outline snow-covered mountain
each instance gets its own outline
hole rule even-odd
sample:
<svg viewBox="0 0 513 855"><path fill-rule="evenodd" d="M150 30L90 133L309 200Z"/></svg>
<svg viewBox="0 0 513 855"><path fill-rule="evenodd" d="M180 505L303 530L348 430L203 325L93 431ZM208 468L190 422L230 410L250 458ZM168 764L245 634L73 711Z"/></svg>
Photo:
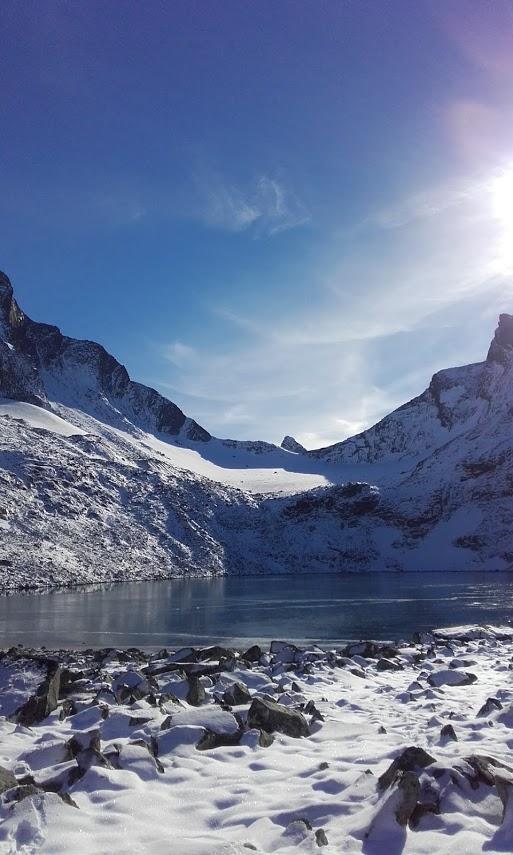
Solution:
<svg viewBox="0 0 513 855"><path fill-rule="evenodd" d="M32 322L17 305L7 276L0 274L0 589L191 574L318 572L323 571L505 569L513 567L511 524L513 501L513 317L503 314L485 362L438 372L425 392L362 434L328 448L307 453L289 436L280 448L268 443L217 439L153 389L131 381L125 369L98 344L66 338L56 327Z"/></svg>

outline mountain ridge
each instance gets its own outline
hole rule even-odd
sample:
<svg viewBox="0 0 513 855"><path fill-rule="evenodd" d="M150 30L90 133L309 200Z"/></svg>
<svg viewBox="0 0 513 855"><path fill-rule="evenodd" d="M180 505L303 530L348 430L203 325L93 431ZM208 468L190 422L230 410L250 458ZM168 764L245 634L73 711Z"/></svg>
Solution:
<svg viewBox="0 0 513 855"><path fill-rule="evenodd" d="M502 314L485 361L437 372L426 390L359 435L323 449L306 451L289 436L283 449L269 443L217 439L157 392L132 381L123 367L99 344L68 339L54 326L32 322L17 305L7 276L0 278L0 590L191 575L489 569L513 569L510 522L513 508L513 316Z"/></svg>

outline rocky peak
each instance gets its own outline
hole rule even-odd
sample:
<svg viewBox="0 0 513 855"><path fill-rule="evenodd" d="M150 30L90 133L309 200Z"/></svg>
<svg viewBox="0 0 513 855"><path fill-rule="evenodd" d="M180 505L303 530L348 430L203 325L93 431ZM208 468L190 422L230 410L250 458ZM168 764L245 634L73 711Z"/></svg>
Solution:
<svg viewBox="0 0 513 855"><path fill-rule="evenodd" d="M9 317L13 294L13 289L9 279L1 270L0 272L0 323L7 322Z"/></svg>
<svg viewBox="0 0 513 855"><path fill-rule="evenodd" d="M0 299L7 297L12 298L13 290L11 283L9 279L6 274L0 271Z"/></svg>
<svg viewBox="0 0 513 855"><path fill-rule="evenodd" d="M205 442L210 440L210 434L190 419L173 403L151 388L131 380L125 367L96 342L73 339L63 335L57 327L33 321L22 312L13 296L13 289L8 277L0 272L0 396L47 406L49 401L81 409L99 420L123 427L127 421L147 431L177 436L187 421L187 438Z"/></svg>
<svg viewBox="0 0 513 855"><path fill-rule="evenodd" d="M304 453L306 450L300 443L296 441L294 437L288 435L284 437L280 447L288 451L296 453Z"/></svg>
<svg viewBox="0 0 513 855"><path fill-rule="evenodd" d="M7 275L0 270L0 324L3 328L4 334L7 338L9 334L9 328L16 326L23 320L24 316L13 296L13 287Z"/></svg>
<svg viewBox="0 0 513 855"><path fill-rule="evenodd" d="M488 362L497 362L504 364L508 362L508 358L513 349L513 315L505 314L500 314L498 326L488 352L487 359Z"/></svg>

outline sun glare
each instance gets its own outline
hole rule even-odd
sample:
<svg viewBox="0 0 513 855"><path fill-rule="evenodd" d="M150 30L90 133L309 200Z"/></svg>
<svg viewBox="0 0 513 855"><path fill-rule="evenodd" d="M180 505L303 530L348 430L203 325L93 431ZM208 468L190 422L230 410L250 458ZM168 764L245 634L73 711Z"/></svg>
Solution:
<svg viewBox="0 0 513 855"><path fill-rule="evenodd" d="M493 213L499 224L500 232L496 260L497 266L502 273L513 273L513 166L510 166L495 178L491 186Z"/></svg>

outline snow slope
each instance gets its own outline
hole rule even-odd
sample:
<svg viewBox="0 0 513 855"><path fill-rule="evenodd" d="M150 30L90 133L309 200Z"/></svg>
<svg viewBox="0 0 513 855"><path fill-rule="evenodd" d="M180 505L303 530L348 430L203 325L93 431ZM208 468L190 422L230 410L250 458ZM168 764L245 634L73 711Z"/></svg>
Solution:
<svg viewBox="0 0 513 855"><path fill-rule="evenodd" d="M256 651L253 663L228 650L161 651L153 656L135 649L50 653L64 668L55 709L29 727L16 723L16 711L36 687L34 659L41 660L41 651L8 652L0 672L0 692L6 703L0 714L0 763L9 779L0 798L0 851L7 853L112 853L214 855L348 853L372 855L447 855L452 852L511 852L513 825L511 742L513 725L512 636L474 629L424 637L420 642L384 646L365 642L336 650L304 649L273 641L270 652ZM280 719L259 727L252 713L260 698L280 709ZM303 736L290 733L289 716L300 717ZM189 695L195 674L202 691ZM235 682L246 692L239 698L232 696Z"/></svg>
<svg viewBox="0 0 513 855"><path fill-rule="evenodd" d="M145 579L187 574L328 572L382 570L505 570L513 566L510 523L513 509L513 317L502 315L486 361L437 373L424 393L355 438L315 452L302 452L290 436L282 448L268 443L217 439L152 389L133 383L123 367L98 344L65 338L57 328L30 321L16 304L8 278L0 274L0 471L0 589L125 579Z"/></svg>

